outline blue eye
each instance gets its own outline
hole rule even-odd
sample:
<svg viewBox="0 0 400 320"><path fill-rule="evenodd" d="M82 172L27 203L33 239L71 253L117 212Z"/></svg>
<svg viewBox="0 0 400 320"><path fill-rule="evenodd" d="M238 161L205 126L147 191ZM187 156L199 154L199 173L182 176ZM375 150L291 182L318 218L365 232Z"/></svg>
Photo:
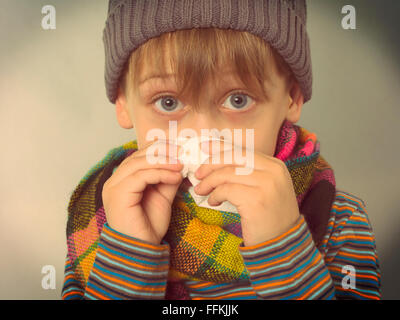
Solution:
<svg viewBox="0 0 400 320"><path fill-rule="evenodd" d="M227 107L228 109L239 110L244 109L249 105L252 103L252 98L250 98L247 94L241 93L236 93L231 95L230 95L227 99L224 104L224 106L228 103L229 105L230 103L232 107Z"/></svg>
<svg viewBox="0 0 400 320"><path fill-rule="evenodd" d="M183 107L179 100L174 98L171 96L162 96L155 100L155 104L158 110L159 110L164 113L172 113L177 110L181 109Z"/></svg>

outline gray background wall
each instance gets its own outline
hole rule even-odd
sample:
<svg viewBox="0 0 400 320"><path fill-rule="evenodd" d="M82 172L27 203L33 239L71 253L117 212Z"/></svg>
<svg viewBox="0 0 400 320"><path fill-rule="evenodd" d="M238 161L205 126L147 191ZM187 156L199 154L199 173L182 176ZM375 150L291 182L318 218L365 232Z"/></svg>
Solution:
<svg viewBox="0 0 400 320"><path fill-rule="evenodd" d="M115 117L114 106L107 101L103 81L104 53L102 35L108 1L83 0L79 1L42 0L0 0L0 135L2 156L0 160L0 299L59 299L62 285L66 250L65 229L69 196L83 175L112 148L134 138L134 131L120 129ZM335 170L338 187L354 194L365 200L376 237L382 273L382 290L384 299L399 299L400 280L396 274L399 258L400 237L398 232L400 225L400 206L398 186L400 167L396 165L400 155L397 133L400 111L397 100L400 89L400 44L396 41L399 24L396 20L400 7L399 1L379 1L367 0L333 1L309 0L308 5L308 27L311 43L314 83L313 99L304 106L303 116L299 124L316 133L321 143L321 152ZM341 26L341 8L348 3L357 8L357 30L343 30ZM41 7L48 4L56 6L57 30L42 30L41 25ZM43 265L55 265L57 280L56 290L44 290L41 286Z"/></svg>

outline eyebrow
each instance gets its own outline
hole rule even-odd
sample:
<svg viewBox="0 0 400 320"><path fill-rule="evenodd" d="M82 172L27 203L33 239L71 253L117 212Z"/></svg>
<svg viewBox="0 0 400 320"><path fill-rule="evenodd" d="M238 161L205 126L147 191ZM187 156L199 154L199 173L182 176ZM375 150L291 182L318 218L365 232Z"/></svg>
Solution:
<svg viewBox="0 0 400 320"><path fill-rule="evenodd" d="M169 79L174 77L175 75L176 74L166 73L161 74L153 73L146 76L146 77L139 82L139 86L141 86L146 82L153 79ZM233 71L229 70L225 72L225 75L230 76L235 75L235 73Z"/></svg>
<svg viewBox="0 0 400 320"><path fill-rule="evenodd" d="M149 80L157 78L164 79L168 79L174 77L174 74L151 74L147 76L139 82L139 86L140 86Z"/></svg>

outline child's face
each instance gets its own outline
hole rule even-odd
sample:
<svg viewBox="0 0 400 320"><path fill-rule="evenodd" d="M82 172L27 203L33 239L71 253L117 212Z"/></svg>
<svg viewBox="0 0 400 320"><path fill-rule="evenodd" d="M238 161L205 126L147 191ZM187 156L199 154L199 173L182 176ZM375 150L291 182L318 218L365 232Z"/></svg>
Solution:
<svg viewBox="0 0 400 320"><path fill-rule="evenodd" d="M233 138L233 129L242 129L242 146L246 147L246 129L254 129L254 149L270 156L274 155L278 133L282 123L286 119L294 123L299 120L303 103L303 97L296 81L291 88L286 88L284 77L278 74L275 65L270 76L271 82L264 82L270 98L266 101L252 95L235 75L229 73L227 68L219 70L217 82L207 81L205 89L200 94L200 108L193 108L192 102L185 97L177 97L177 87L173 78L153 78L141 83L136 93L130 92L125 96L119 93L116 103L116 110L119 123L123 128L135 128L139 148L151 141L146 139L149 130L157 128L165 132L165 135L168 139L170 121L177 121L177 134L183 129L192 128L199 136L202 129L230 130ZM150 75L164 73L149 69L150 62L142 68L141 81ZM170 66L166 73L172 73Z"/></svg>

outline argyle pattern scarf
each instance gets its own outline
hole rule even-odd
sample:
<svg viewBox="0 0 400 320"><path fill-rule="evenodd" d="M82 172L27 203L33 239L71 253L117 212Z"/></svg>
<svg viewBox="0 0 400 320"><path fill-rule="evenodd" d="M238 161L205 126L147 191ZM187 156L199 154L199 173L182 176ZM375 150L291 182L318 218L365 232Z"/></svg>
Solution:
<svg viewBox="0 0 400 320"><path fill-rule="evenodd" d="M188 298L183 285L182 279L201 280L219 283L250 278L237 248L242 242L241 235L240 216L235 213L210 209L197 206L189 192L182 192L175 197L172 207L170 225L164 240L170 244L170 269L166 297L170 299ZM336 189L334 171L320 154L320 144L315 134L288 121L284 121L280 129L274 156L285 163L291 176L299 207L300 213L303 214L316 245L320 243L326 230ZM68 208L67 236L68 254L73 266L76 277L80 282L85 288L96 254L100 235L106 219L101 195L103 185L122 161L138 149L136 141L131 141L121 146L113 149L84 176L72 194Z"/></svg>

